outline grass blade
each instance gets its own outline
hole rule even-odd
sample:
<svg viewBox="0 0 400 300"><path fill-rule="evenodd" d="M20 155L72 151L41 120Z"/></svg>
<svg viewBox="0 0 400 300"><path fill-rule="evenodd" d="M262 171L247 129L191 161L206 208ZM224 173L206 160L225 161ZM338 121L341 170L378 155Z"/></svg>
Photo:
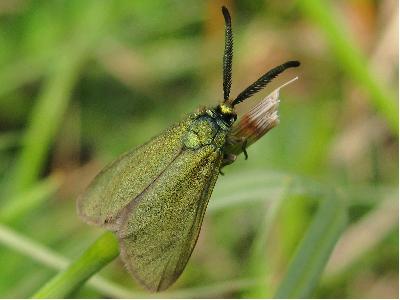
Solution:
<svg viewBox="0 0 400 300"><path fill-rule="evenodd" d="M18 132L5 132L7 133L2 133L0 136L0 151L2 151L12 147L19 146L20 140L20 133Z"/></svg>
<svg viewBox="0 0 400 300"><path fill-rule="evenodd" d="M37 179L42 169L44 162L65 110L66 110L70 98L69 96L78 76L78 70L83 58L83 53L79 50L78 53L70 54L60 59L54 67L53 71L49 74L48 79L36 104L33 109L29 123L23 139L23 146L19 158L16 163L11 189L12 192L22 191L30 187Z"/></svg>
<svg viewBox="0 0 400 300"><path fill-rule="evenodd" d="M371 103L386 120L393 133L398 135L398 108L396 102L396 97L379 84L377 79L372 75L368 68L366 59L359 49L353 46L354 44L347 35L344 29L338 24L337 19L333 16L331 7L328 4L329 1L315 0L300 0L301 7L306 16L312 19L317 23L324 33L343 69L347 72L350 77L359 82L369 94L369 99Z"/></svg>
<svg viewBox="0 0 400 300"><path fill-rule="evenodd" d="M64 271L58 274L38 291L32 298L66 298L73 292L79 289L92 275L96 273L119 255L119 249L118 242L114 234L110 232L107 232L102 235L84 252L82 256L75 261Z"/></svg>
<svg viewBox="0 0 400 300"><path fill-rule="evenodd" d="M196 287L178 290L170 292L163 292L156 294L147 294L145 298L159 298L182 299L189 298L187 299L202 298L210 298L225 294L250 288L260 284L260 278L244 278L242 279L234 279L203 286Z"/></svg>
<svg viewBox="0 0 400 300"><path fill-rule="evenodd" d="M83 65L91 55L90 50L97 45L99 39L110 14L110 6L109 2L86 1L87 5L86 9L82 11L77 27L70 29L73 33L72 37L63 49L62 55L60 55L48 63L49 67L45 76L45 82L30 115L24 135L22 139L22 148L11 175L12 181L5 184L9 184L6 195L22 191L30 187L38 178L43 169L51 145L61 123L64 113L68 107L72 91L79 77L81 69Z"/></svg>
<svg viewBox="0 0 400 300"><path fill-rule="evenodd" d="M285 275L275 295L275 298L309 298L318 281L335 245L347 223L347 211L340 199L334 198L332 193L332 197L327 197L321 204L303 239L300 243Z"/></svg>
<svg viewBox="0 0 400 300"><path fill-rule="evenodd" d="M270 254L267 248L267 245L269 241L269 236L272 230L273 226L277 221L278 216L284 202L286 200L292 184L292 179L288 177L285 183L281 187L277 197L272 198L270 204L266 210L263 220L253 241L250 248L249 255L248 271L251 275L261 279L258 285L246 290L244 294L245 298L266 298L271 297L271 276Z"/></svg>
<svg viewBox="0 0 400 300"><path fill-rule="evenodd" d="M2 207L0 214L0 220L7 223L20 218L25 214L29 212L39 206L45 201L52 195L54 194L61 184L60 176L54 175L41 181L36 184L30 189L26 191L16 195Z"/></svg>
<svg viewBox="0 0 400 300"><path fill-rule="evenodd" d="M375 208L365 215L358 221L351 224L342 235L335 248L326 267L325 277L331 279L339 276L353 265L369 252L373 251L389 234L398 228L399 216L399 211L398 194L384 198Z"/></svg>
<svg viewBox="0 0 400 300"><path fill-rule="evenodd" d="M62 271L67 268L70 263L68 259L43 245L24 236L4 225L0 224L0 243L1 243L18 252L29 257L38 262L50 268L58 271ZM94 275L88 282L88 286L89 286L100 293L104 296L114 298L131 298L138 297L137 293L124 287L110 281L98 275Z"/></svg>

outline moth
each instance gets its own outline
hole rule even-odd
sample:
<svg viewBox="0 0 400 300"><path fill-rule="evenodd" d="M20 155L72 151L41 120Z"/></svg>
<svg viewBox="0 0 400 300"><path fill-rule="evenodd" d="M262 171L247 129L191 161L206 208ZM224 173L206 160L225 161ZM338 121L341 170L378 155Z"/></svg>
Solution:
<svg viewBox="0 0 400 300"><path fill-rule="evenodd" d="M115 232L120 244L120 254L128 270L138 282L151 291L162 291L174 283L183 271L196 244L207 205L217 179L223 167L234 162L238 154L243 152L247 158L246 148L277 124L278 89L258 105L247 113L237 122L236 106L265 87L274 78L287 69L300 66L299 61L289 61L270 70L248 87L235 98L230 98L232 72L233 42L231 19L228 9L222 6L222 12L225 22L225 43L223 61L223 101L214 107L204 108L193 113L139 147L124 154L108 165L96 176L87 189L77 200L77 209L79 214L86 223L97 225Z"/></svg>

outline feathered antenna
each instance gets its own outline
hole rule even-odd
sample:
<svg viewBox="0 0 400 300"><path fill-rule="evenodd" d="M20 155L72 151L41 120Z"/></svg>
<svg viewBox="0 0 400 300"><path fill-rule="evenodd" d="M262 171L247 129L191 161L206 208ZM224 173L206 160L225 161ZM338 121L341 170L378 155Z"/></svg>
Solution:
<svg viewBox="0 0 400 300"><path fill-rule="evenodd" d="M224 17L225 21L225 46L223 60L223 82L224 102L228 100L230 92L232 81L232 70L233 48L233 38L231 22L231 17L229 11L224 5L222 8L222 13Z"/></svg>
<svg viewBox="0 0 400 300"><path fill-rule="evenodd" d="M232 105L234 106L238 104L248 98L262 89L273 79L288 68L297 67L300 65L300 61L289 61L285 63L274 68L263 75L256 81L248 87L237 96L235 100L232 101Z"/></svg>

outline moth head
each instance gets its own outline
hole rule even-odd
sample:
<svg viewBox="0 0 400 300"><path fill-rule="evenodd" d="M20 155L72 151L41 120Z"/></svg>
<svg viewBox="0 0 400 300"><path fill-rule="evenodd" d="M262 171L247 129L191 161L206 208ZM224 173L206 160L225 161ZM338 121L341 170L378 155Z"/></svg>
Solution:
<svg viewBox="0 0 400 300"><path fill-rule="evenodd" d="M237 115L233 106L228 102L223 102L217 106L215 110L218 115L229 125L231 125L236 121L237 117Z"/></svg>

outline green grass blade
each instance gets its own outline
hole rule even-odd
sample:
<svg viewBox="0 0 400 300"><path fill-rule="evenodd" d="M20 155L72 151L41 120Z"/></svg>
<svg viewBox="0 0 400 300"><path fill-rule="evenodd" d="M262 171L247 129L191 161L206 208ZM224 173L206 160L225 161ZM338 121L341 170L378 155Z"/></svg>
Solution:
<svg viewBox="0 0 400 300"><path fill-rule="evenodd" d="M33 241L27 237L20 234L15 231L7 226L0 223L0 243L5 246L15 251L28 256L34 260L54 269L59 270L63 268L67 267L67 259L56 253L52 251L45 246L37 242Z"/></svg>
<svg viewBox="0 0 400 300"><path fill-rule="evenodd" d="M10 93L27 83L40 77L45 71L46 62L49 58L47 54L46 57L40 58L32 58L23 60L16 63L12 63L8 66L4 66L0 72L0 82L4 83L0 87L0 99Z"/></svg>
<svg viewBox="0 0 400 300"><path fill-rule="evenodd" d="M0 243L18 252L31 258L35 261L40 263L54 270L61 271L67 268L70 263L68 259L43 245L27 237L22 235L8 227L4 225L0 224ZM99 275L95 275L88 281L87 285L100 293L104 296L114 298L129 298L138 297L137 293L131 290L125 288L104 278Z"/></svg>
<svg viewBox="0 0 400 300"><path fill-rule="evenodd" d="M86 6L82 13L77 26L71 29L73 36L63 48L63 54L48 62L49 67L45 76L45 81L43 87L33 108L27 124L26 130L22 140L22 148L11 175L12 182L7 182L9 188L7 189L8 195L16 192L20 192L30 187L38 178L43 169L45 161L54 138L60 125L69 102L72 91L79 77L80 71L82 66L91 54L90 50L96 46L100 37L104 34L103 30L111 12L109 2L105 1L100 4L96 1L85 1Z"/></svg>
<svg viewBox="0 0 400 300"><path fill-rule="evenodd" d="M267 248L267 245L269 241L269 236L272 230L273 226L277 221L278 216L284 202L286 200L292 184L292 180L289 176L286 181L283 183L277 196L271 199L271 203L266 209L264 217L256 235L251 245L249 252L248 272L253 276L261 279L258 285L246 290L244 294L245 298L266 298L271 297L271 277L270 279L271 272L270 259L269 261L270 254ZM271 194L265 194L264 198L271 198Z"/></svg>
<svg viewBox="0 0 400 300"><path fill-rule="evenodd" d="M355 222L353 222L348 226L335 247L335 249L331 256L326 268L324 275L324 283L328 280L335 280L348 271L361 260L376 249L379 249L379 245L382 244L387 237L398 228L399 216L399 210L398 193L391 195L384 198L380 197L381 200L379 204Z"/></svg>
<svg viewBox="0 0 400 300"><path fill-rule="evenodd" d="M303 239L300 243L284 277L280 284L274 298L309 298L313 290L317 284L336 242L340 236L347 223L347 212L345 207L340 200L331 196L322 202L312 222Z"/></svg>
<svg viewBox="0 0 400 300"><path fill-rule="evenodd" d="M214 297L228 293L241 290L248 289L255 286L260 285L260 278L243 278L241 279L234 279L203 286L196 287L184 289L168 292L163 292L155 294L147 294L146 297L151 298L156 298L183 299L206 298L210 298Z"/></svg>
<svg viewBox="0 0 400 300"><path fill-rule="evenodd" d="M300 0L301 7L305 15L316 22L324 33L343 70L347 72L349 76L358 82L369 94L369 99L371 103L386 120L393 133L398 135L398 108L396 103L396 97L384 87L380 86L379 81L371 73L368 68L368 64L367 60L360 50L354 46L354 42L350 40L345 31L337 21L333 14L333 10L327 1L319 0Z"/></svg>
<svg viewBox="0 0 400 300"><path fill-rule="evenodd" d="M3 222L11 222L20 218L30 211L37 207L55 193L60 186L61 185L61 181L59 177L55 175L53 175L41 181L36 184L30 189L26 191L16 195L2 207L0 214L0 220Z"/></svg>
<svg viewBox="0 0 400 300"><path fill-rule="evenodd" d="M72 293L76 291L94 274L100 270L119 255L119 248L117 239L114 234L110 232L106 232L97 239L82 255L82 256L75 261L64 271L58 274L38 291L32 298L67 298Z"/></svg>
<svg viewBox="0 0 400 300"><path fill-rule="evenodd" d="M48 75L48 79L33 109L28 126L23 138L23 146L15 167L11 189L12 193L22 191L30 187L37 179L42 169L46 157L53 139L55 135L69 102L71 91L78 76L78 70L81 63L83 53L79 50L78 53L70 54L60 59Z"/></svg>
<svg viewBox="0 0 400 300"><path fill-rule="evenodd" d="M7 133L2 133L0 136L0 151L2 151L12 147L19 146L20 142L20 133L18 132L5 132Z"/></svg>

